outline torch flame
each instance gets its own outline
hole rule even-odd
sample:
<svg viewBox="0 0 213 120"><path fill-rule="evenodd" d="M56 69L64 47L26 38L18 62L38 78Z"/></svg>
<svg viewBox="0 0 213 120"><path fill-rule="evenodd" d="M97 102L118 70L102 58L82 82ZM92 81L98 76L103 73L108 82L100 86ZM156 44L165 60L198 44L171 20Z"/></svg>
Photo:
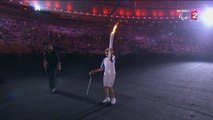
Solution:
<svg viewBox="0 0 213 120"><path fill-rule="evenodd" d="M113 30L111 33L112 34L114 34L116 30L119 23L118 23L114 25Z"/></svg>

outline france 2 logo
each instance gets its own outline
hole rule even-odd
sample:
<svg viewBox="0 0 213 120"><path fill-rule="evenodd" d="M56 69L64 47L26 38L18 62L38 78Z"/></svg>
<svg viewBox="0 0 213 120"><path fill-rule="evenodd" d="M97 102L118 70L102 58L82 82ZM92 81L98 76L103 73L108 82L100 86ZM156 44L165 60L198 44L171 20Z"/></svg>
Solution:
<svg viewBox="0 0 213 120"><path fill-rule="evenodd" d="M198 15L197 11L191 11L191 19L193 20L197 20L198 16Z"/></svg>

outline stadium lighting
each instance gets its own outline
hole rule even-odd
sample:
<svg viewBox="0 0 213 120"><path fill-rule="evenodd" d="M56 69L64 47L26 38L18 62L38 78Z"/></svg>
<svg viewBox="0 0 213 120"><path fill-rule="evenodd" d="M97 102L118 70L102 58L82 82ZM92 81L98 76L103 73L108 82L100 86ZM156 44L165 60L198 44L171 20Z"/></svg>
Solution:
<svg viewBox="0 0 213 120"><path fill-rule="evenodd" d="M213 8L206 8L201 16L201 18L205 25L206 24L208 26L213 26Z"/></svg>
<svg viewBox="0 0 213 120"><path fill-rule="evenodd" d="M41 7L39 5L35 5L34 7L35 11L40 11L41 9Z"/></svg>

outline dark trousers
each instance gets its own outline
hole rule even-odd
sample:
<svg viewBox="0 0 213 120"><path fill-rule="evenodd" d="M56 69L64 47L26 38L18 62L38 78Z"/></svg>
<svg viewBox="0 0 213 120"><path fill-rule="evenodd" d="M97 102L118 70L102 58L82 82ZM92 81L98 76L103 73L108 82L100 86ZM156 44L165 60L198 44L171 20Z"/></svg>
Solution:
<svg viewBox="0 0 213 120"><path fill-rule="evenodd" d="M55 88L55 82L56 72L56 68L48 68L47 72L49 84L51 90Z"/></svg>

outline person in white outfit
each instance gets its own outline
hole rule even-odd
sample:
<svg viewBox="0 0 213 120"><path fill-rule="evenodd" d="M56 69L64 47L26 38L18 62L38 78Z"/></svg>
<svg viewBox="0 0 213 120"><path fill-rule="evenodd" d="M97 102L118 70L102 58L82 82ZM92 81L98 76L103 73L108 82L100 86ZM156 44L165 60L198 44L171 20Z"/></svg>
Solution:
<svg viewBox="0 0 213 120"><path fill-rule="evenodd" d="M106 49L105 52L106 57L104 58L100 67L100 68L91 71L90 74L94 74L94 73L103 71L104 70L103 84L104 88L105 96L107 97L101 102L104 103L111 102L111 104L115 104L116 102L115 94L114 93L113 86L115 79L116 74L115 67L115 56L113 54L113 50L111 49ZM111 54L109 54L110 55L112 56L108 57L108 53L109 52L111 52ZM111 96L111 100L110 98Z"/></svg>

